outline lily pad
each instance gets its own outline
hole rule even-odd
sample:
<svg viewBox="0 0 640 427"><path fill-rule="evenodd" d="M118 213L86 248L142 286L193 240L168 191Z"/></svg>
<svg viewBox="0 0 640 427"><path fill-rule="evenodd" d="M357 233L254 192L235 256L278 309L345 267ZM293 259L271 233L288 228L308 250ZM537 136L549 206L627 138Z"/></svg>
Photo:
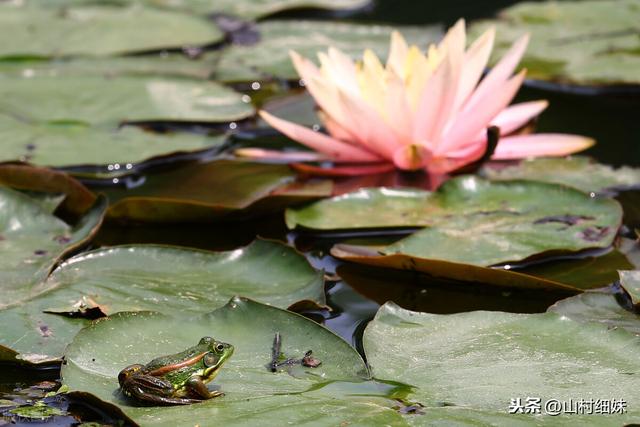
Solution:
<svg viewBox="0 0 640 427"><path fill-rule="evenodd" d="M63 382L73 390L90 390L101 399L117 404L129 416L142 425L208 424L213 418L218 423L280 425L283 419L294 424L314 423L319 420L324 424L396 424L402 421L401 416L387 406L389 401L371 396L348 396L367 384L368 370L358 353L344 341L326 329L298 315L241 298L236 297L225 306L211 313L195 319L173 318L151 313L122 313L96 323L80 332L69 347L65 357L67 362L62 369ZM197 404L180 407L139 407L118 393L117 375L120 370L132 363L144 363L160 355L180 351L195 344L203 336L211 336L234 345L235 351L213 383L226 394L222 397ZM270 372L266 365L270 363L274 333L281 333L283 353L288 357L297 357L309 350L323 363L317 368L293 369L291 375L284 369L276 373Z"/></svg>
<svg viewBox="0 0 640 427"><path fill-rule="evenodd" d="M56 217L42 204L26 195L6 187L0 187L0 246L3 254L0 271L2 295L0 308L25 300L29 294L38 293L38 285L46 276L59 259L90 240L100 226L106 207L106 200L101 196L92 207L75 225L68 224Z"/></svg>
<svg viewBox="0 0 640 427"><path fill-rule="evenodd" d="M528 398L541 398L541 414L513 414L505 424L522 423L540 425L602 425L630 423L640 415L635 375L640 369L637 353L640 348L640 338L624 330L611 330L602 325L579 323L552 313L529 315L492 312L474 312L451 315L439 315L407 311L389 303L380 309L376 317L368 326L364 335L364 346L373 374L378 378L390 378L416 386L416 393L411 397L426 406L423 417L414 418L416 424L428 424L434 420L485 423L488 418L505 417L515 398L526 404ZM544 413L545 403L552 399L577 402L581 398L585 400L625 400L627 414L603 415L577 415L567 414L556 417Z"/></svg>
<svg viewBox="0 0 640 427"><path fill-rule="evenodd" d="M503 180L524 179L570 185L588 193L593 192L597 193L634 187L640 187L640 169L628 167L615 168L598 163L587 157L581 156L576 156L565 158L541 158L524 160L518 164L503 168L485 167L482 172L491 180Z"/></svg>
<svg viewBox="0 0 640 427"><path fill-rule="evenodd" d="M600 250L587 252L578 256L561 257L547 262L534 263L517 269L522 273L570 285L582 289L592 289L607 286L618 280L618 271L631 269L635 268L628 254L616 243L616 248L609 250Z"/></svg>
<svg viewBox="0 0 640 427"><path fill-rule="evenodd" d="M223 33L214 25L203 18L174 11L165 11L154 8L147 8L137 5L130 7L119 7L107 4L87 6L85 1L85 6L60 9L41 7L37 5L20 7L10 4L0 4L0 57L54 57L78 55L110 55L191 46L206 45L223 40Z"/></svg>
<svg viewBox="0 0 640 427"><path fill-rule="evenodd" d="M163 134L148 132L133 126L117 127L105 125L89 125L77 122L65 123L39 123L27 122L0 114L0 137L3 141L3 148L0 161L23 160L35 165L58 167L83 166L89 165L104 166L117 164L120 170L131 173L136 165L152 158L210 149L221 146L226 141L226 135L206 136L187 133L175 133Z"/></svg>
<svg viewBox="0 0 640 427"><path fill-rule="evenodd" d="M622 209L616 201L604 198L593 198L577 190L552 184L525 181L491 182L472 176L467 176L448 181L436 193L407 189L364 189L357 192L318 202L308 207L287 210L286 220L290 229L298 226L318 230L424 226L425 228L391 245L378 249L383 255L400 254L416 257L482 266L488 266L520 261L544 254L574 252L590 248L605 248L611 245L622 220Z"/></svg>
<svg viewBox="0 0 640 427"><path fill-rule="evenodd" d="M620 271L620 281L621 285L630 297L633 305L640 308L640 271L637 270L633 271Z"/></svg>
<svg viewBox="0 0 640 427"><path fill-rule="evenodd" d="M0 184L9 187L23 191L28 191L30 195L43 194L52 198L54 202L53 208L47 209L50 213L59 212L63 215L69 215L75 218L81 217L83 213L87 212L96 201L96 196L83 185L66 173L45 168L34 167L26 164L0 164Z"/></svg>
<svg viewBox="0 0 640 427"><path fill-rule="evenodd" d="M242 100L241 95L214 82L193 81L180 79L129 77L108 78L95 76L71 77L40 76L31 78L0 78L0 109L4 114L42 122L81 122L89 124L152 121L222 122L239 120L253 115L253 107Z"/></svg>
<svg viewBox="0 0 640 427"><path fill-rule="evenodd" d="M259 23L257 27L261 37L260 42L251 46L233 45L223 53L214 76L217 80L228 81L248 81L272 78L295 80L298 76L294 69L288 51L293 50L315 61L317 53L333 46L356 58L361 58L364 49L371 49L382 58L386 58L388 51L393 27L372 25L363 25L333 22L289 20L285 21L271 20ZM429 27L398 27L409 42L425 48L431 43L437 42L443 33L438 25Z"/></svg>
<svg viewBox="0 0 640 427"><path fill-rule="evenodd" d="M362 246L336 245L331 250L331 254L338 259L363 265L409 271L424 274L437 280L454 281L475 286L484 286L488 285L507 288L528 289L538 291L547 291L563 293L570 295L582 292L581 288L571 284L563 283L552 278L540 277L509 269L485 267L442 260L420 258L402 254L381 255L374 249Z"/></svg>
<svg viewBox="0 0 640 427"><path fill-rule="evenodd" d="M228 15L234 18L240 18L250 20L262 18L276 13L293 9L303 9L310 8L340 11L358 9L370 4L371 0L239 0L235 1L231 0L109 0L109 3L122 6L140 4L172 10L176 10L205 15ZM81 5L87 0L26 0L29 4L44 7L55 7Z"/></svg>
<svg viewBox="0 0 640 427"><path fill-rule="evenodd" d="M184 54L179 52L113 57L78 57L50 60L43 59L23 60L0 60L0 76L13 77L29 77L48 76L53 77L66 76L101 76L107 78L111 78L119 76L174 77L207 80L213 72L220 54L221 50L211 50L197 58L191 58Z"/></svg>
<svg viewBox="0 0 640 427"><path fill-rule="evenodd" d="M529 78L581 85L593 85L640 84L640 40L637 35L637 23L640 19L640 9L636 0L589 1L565 1L527 2L515 5L501 12L497 20L478 22L470 31L479 34L490 25L497 26L496 43L493 56L494 60L502 57L510 45L525 32L531 34L531 42L520 65L528 69Z"/></svg>
<svg viewBox="0 0 640 427"><path fill-rule="evenodd" d="M294 307L324 306L323 273L313 269L302 256L286 246L273 242L257 241L247 247L231 251L215 253L166 246L148 245L119 246L97 250L75 256L62 264L38 288L38 293L20 304L0 311L0 321L4 324L12 324L12 328L0 332L0 344L24 355L47 355L47 361L58 359L75 334L93 319L123 311L159 310L164 313L203 314L223 305L235 294L242 293L278 307ZM22 360L31 361L28 357L15 356L8 361ZM47 334L43 335L42 327L46 327Z"/></svg>
<svg viewBox="0 0 640 427"><path fill-rule="evenodd" d="M224 219L237 219L259 213L272 212L293 204L297 204L331 195L332 186L329 181L302 183L296 182L296 174L285 165L266 164L227 160L220 160L208 163L200 163L148 176L144 185L124 191L113 189L106 191L113 203L108 214L110 218L120 221L132 221L161 223L182 222L209 222Z"/></svg>
<svg viewBox="0 0 640 427"><path fill-rule="evenodd" d="M618 301L616 296L613 292L591 291L578 295L564 299L551 306L548 311L559 314L573 321L585 323L592 322L600 323L612 329L619 328L623 328L640 336L640 315L624 308Z"/></svg>
<svg viewBox="0 0 640 427"><path fill-rule="evenodd" d="M256 19L265 17L280 12L292 9L311 8L316 8L334 10L345 10L361 8L369 4L371 0L257 0L181 0L142 0L147 3L167 8L184 10L201 14L224 14L247 19Z"/></svg>

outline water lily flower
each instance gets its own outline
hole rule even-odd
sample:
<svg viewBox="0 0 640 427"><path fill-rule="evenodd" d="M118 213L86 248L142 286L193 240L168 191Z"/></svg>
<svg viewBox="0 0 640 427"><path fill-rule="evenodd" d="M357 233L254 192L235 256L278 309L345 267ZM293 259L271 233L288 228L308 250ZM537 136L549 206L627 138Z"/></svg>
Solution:
<svg viewBox="0 0 640 427"><path fill-rule="evenodd" d="M320 66L292 51L292 61L303 82L319 107L319 116L328 135L279 118L265 111L259 112L262 118L281 133L315 151L303 155L302 161L331 161L338 165L330 171L336 174L356 174L396 168L410 171L423 169L432 174L448 173L481 159L487 150L487 127L499 126L501 136L492 159L515 159L536 156L564 156L590 147L595 141L582 136L558 134L512 135L541 113L548 106L546 101L527 102L509 106L523 82L526 71L514 72L528 44L528 35L517 40L505 56L482 78L493 47L495 30L490 28L466 49L465 23L461 19L448 32L439 44L430 46L425 55L417 46L409 46L399 31L392 34L390 52L385 66L371 50L365 51L361 61L355 64L351 58L335 48L319 54ZM249 149L240 154L258 157L273 157L292 160L295 154Z"/></svg>

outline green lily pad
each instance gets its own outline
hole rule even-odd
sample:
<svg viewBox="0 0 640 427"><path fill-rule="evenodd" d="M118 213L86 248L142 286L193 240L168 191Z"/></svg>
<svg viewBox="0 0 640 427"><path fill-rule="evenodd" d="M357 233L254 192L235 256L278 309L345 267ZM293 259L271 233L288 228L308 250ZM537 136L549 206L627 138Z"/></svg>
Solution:
<svg viewBox="0 0 640 427"><path fill-rule="evenodd" d="M250 20L262 18L276 13L293 9L313 8L340 11L344 10L359 9L369 4L371 0L241 0L237 1L229 0L108 0L111 4L122 6L139 4L173 10L183 11L203 15L220 14ZM87 0L26 0L29 4L41 7L56 7L54 8L82 5Z"/></svg>
<svg viewBox="0 0 640 427"><path fill-rule="evenodd" d="M338 259L362 265L414 272L423 274L438 281L453 281L475 286L483 286L487 285L512 289L520 289L551 292L571 295L582 292L582 288L573 283L566 283L542 276L537 276L514 270L502 268L485 267L436 259L421 258L403 254L380 255L378 251L369 247L338 244L331 249L331 254Z"/></svg>
<svg viewBox="0 0 640 427"><path fill-rule="evenodd" d="M623 287L630 297L633 305L640 308L640 271L636 270L634 271L620 271L620 282L622 287Z"/></svg>
<svg viewBox="0 0 640 427"><path fill-rule="evenodd" d="M3 254L0 272L0 280L3 297L0 307L5 307L23 300L30 294L38 292L38 285L48 274L57 261L66 254L82 245L92 238L100 225L106 208L106 201L103 197L99 198L91 209L74 225L68 224L53 215L50 210L39 202L26 195L6 187L0 187L0 245Z"/></svg>
<svg viewBox="0 0 640 427"><path fill-rule="evenodd" d="M49 419L58 416L68 415L68 413L58 408L52 407L41 401L39 401L31 405L26 405L7 411L11 414L21 418L43 420Z"/></svg>
<svg viewBox="0 0 640 427"><path fill-rule="evenodd" d="M620 305L614 294L596 291L590 291L562 300L549 307L548 311L556 313L574 321L583 323L592 322L600 323L612 329L619 328L623 328L640 336L640 315L626 309Z"/></svg>
<svg viewBox="0 0 640 427"><path fill-rule="evenodd" d="M211 313L195 319L172 318L151 313L122 313L96 323L80 332L68 348L62 372L63 382L73 390L90 390L101 399L117 404L130 417L142 425L208 424L213 419L216 423L281 425L284 420L297 425L320 422L324 425L356 424L361 425L399 424L401 416L389 408L389 401L366 395L354 395L370 383L365 382L369 377L366 365L354 349L330 331L299 315L236 297L225 306ZM222 397L201 403L182 407L139 407L118 393L117 373L131 363L145 363L160 355L180 351L195 344L203 336L211 336L234 345L235 353L223 367L213 383L226 394ZM309 349L322 364L318 368L292 369L292 376L284 370L273 374L267 367L271 359L272 345L276 331L282 336L282 350L286 357L300 357Z"/></svg>
<svg viewBox="0 0 640 427"><path fill-rule="evenodd" d="M47 355L47 362L60 357L65 347L79 330L93 319L123 311L159 310L164 313L201 314L223 305L235 294L242 293L278 307L319 307L325 304L322 272L314 270L303 257L290 248L273 242L257 241L247 247L231 251L215 253L166 246L146 245L119 246L97 250L75 256L61 265L38 288L38 294L20 304L0 311L0 321L4 324L12 324L12 328L0 332L0 344L22 355ZM31 361L30 356L13 356L9 361ZM47 334L43 335L42 327L46 327Z"/></svg>
<svg viewBox="0 0 640 427"><path fill-rule="evenodd" d="M416 424L428 425L435 420L465 422L485 425L487 418L504 417L500 425L518 423L529 425L620 425L631 422L640 415L635 375L640 369L637 353L640 348L640 338L624 330L611 330L602 325L579 323L552 313L529 315L492 312L474 312L451 315L439 315L407 311L389 303L381 308L364 333L364 348L374 376L409 383L417 388L412 398L426 406L423 417L413 418ZM627 413L612 415L562 415L555 417L544 414L545 402L551 399L576 402L581 399L625 399ZM523 404L530 398L541 398L542 415L515 414L505 423L512 401L519 398Z"/></svg>
<svg viewBox="0 0 640 427"><path fill-rule="evenodd" d="M226 141L226 136L205 136L187 133L177 133L163 134L148 132L134 126L126 126L119 129L111 126L94 126L76 122L58 124L25 122L8 116L0 115L0 137L4 142L0 161L23 160L35 165L59 167L94 165L100 166L115 165L123 172L131 172L136 165L157 157L204 150L220 147Z"/></svg>
<svg viewBox="0 0 640 427"><path fill-rule="evenodd" d="M565 258L525 266L517 271L530 275L570 285L582 289L592 289L607 286L618 280L618 270L634 269L634 265L622 248L617 247L609 251L596 251L582 256Z"/></svg>
<svg viewBox="0 0 640 427"><path fill-rule="evenodd" d="M237 219L260 213L272 212L293 204L297 204L331 195L332 186L330 181L323 181L304 183L296 183L296 174L286 165L267 164L228 160L219 160L208 163L200 163L147 176L144 185L128 190L108 189L106 193L112 202L108 214L110 218L120 221L129 221L163 223L190 222L209 222L224 219Z"/></svg>
<svg viewBox="0 0 640 427"><path fill-rule="evenodd" d="M288 53L291 48L315 61L318 51L324 51L330 46L338 47L355 59L360 59L365 49L371 48L383 59L387 57L393 27L364 25L330 22L304 21L267 21L256 24L261 40L253 46L232 45L222 50L210 51L192 60L178 53L110 58L76 58L72 60L42 61L0 61L0 76L11 77L29 76L34 77L80 77L93 76L112 78L120 76L177 77L203 79L214 77L217 81L240 82L270 79L276 78L294 80L298 78ZM408 41L423 47L438 40L442 34L440 27L396 27L404 34Z"/></svg>
<svg viewBox="0 0 640 427"><path fill-rule="evenodd" d="M30 78L0 78L0 109L4 114L44 122L82 122L90 124L148 121L226 122L247 118L254 113L251 105L243 101L241 95L217 83L163 78L121 77L111 79L97 76L71 77L42 76Z"/></svg>
<svg viewBox="0 0 640 427"><path fill-rule="evenodd" d="M223 40L223 34L215 25L200 17L182 13L165 11L153 8L145 8L138 5L126 8L112 5L98 5L78 7L67 7L61 9L41 7L37 5L30 7L20 7L3 3L0 7L0 57L55 57L77 55L110 55L181 47L205 45Z"/></svg>
<svg viewBox="0 0 640 427"><path fill-rule="evenodd" d="M608 288L596 290L562 300L550 307L548 311L557 313L579 322L596 322L604 324L611 328L623 328L640 335L640 316L637 310L637 287L638 279L640 272L636 271L619 271L621 287L612 289Z"/></svg>
<svg viewBox="0 0 640 427"><path fill-rule="evenodd" d="M259 19L280 12L292 9L311 8L316 8L334 10L344 10L355 9L363 7L370 3L370 0L257 0L166 0L142 0L148 4L175 9L184 10L200 14L211 14L213 13L229 15L246 19Z"/></svg>
<svg viewBox="0 0 640 427"><path fill-rule="evenodd" d="M582 85L640 84L640 40L637 35L637 23L640 19L640 9L636 0L592 1L567 1L527 2L515 5L501 12L497 20L479 22L471 28L471 33L479 34L491 25L495 25L497 30L493 60L500 58L517 38L526 33L531 34L531 42L521 63L528 71L530 78Z"/></svg>
<svg viewBox="0 0 640 427"><path fill-rule="evenodd" d="M492 182L469 176L450 180L434 193L419 190L401 189L365 189L298 209L289 209L285 217L290 228L298 226L318 230L424 226L425 228L391 245L378 249L382 255L401 254L415 257L483 266L488 266L525 260L542 254L574 252L590 248L605 248L611 245L622 220L622 209L616 201L604 198L592 198L582 192L558 185L526 181Z"/></svg>
<svg viewBox="0 0 640 427"><path fill-rule="evenodd" d="M628 167L615 168L598 163L587 157L581 156L575 156L566 158L541 158L525 160L516 165L503 168L484 167L483 172L491 180L505 180L522 179L556 183L569 185L586 192L604 192L608 190L640 186L640 169Z"/></svg>
<svg viewBox="0 0 640 427"><path fill-rule="evenodd" d="M107 78L122 76L171 77L199 79L206 80L214 72L221 50L207 51L202 57L192 59L184 54L177 52L116 57L79 57L50 60L43 59L23 60L0 60L0 76L13 77L35 77L48 76L53 77L68 76L101 76Z"/></svg>
<svg viewBox="0 0 640 427"><path fill-rule="evenodd" d="M299 79L291 62L289 51L294 50L300 54L315 61L318 52L326 51L331 45L356 58L361 58L364 49L371 49L382 58L386 58L389 49L392 27L316 21L273 21L260 22L257 27L261 37L260 43L250 46L233 45L224 51L214 75L217 80L226 81L249 81L275 77L290 80ZM403 33L409 42L425 48L439 39L442 34L440 26L430 27L397 27Z"/></svg>
<svg viewBox="0 0 640 427"><path fill-rule="evenodd" d="M36 194L48 196L53 200L54 204L51 208L45 209L52 213L58 211L62 215L77 218L89 210L96 200L96 195L79 182L66 173L46 168L34 167L30 165L15 163L0 164L0 185L27 192L32 196Z"/></svg>

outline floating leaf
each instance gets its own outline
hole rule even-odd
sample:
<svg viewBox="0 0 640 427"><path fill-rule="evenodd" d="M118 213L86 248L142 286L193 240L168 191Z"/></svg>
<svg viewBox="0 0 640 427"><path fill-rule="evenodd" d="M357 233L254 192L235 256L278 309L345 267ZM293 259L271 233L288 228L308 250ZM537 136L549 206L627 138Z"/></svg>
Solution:
<svg viewBox="0 0 640 427"><path fill-rule="evenodd" d="M158 425L207 424L213 419L217 423L281 425L283 419L297 425L321 420L324 425L356 424L397 425L403 418L392 409L389 401L375 396L375 383L364 382L368 377L367 367L355 350L333 333L311 321L295 314L237 297L224 307L197 319L172 318L150 313L122 313L88 327L77 335L65 355L67 362L62 371L63 382L73 390L89 390L102 399L119 405L126 414L142 425ZM197 404L179 407L137 407L118 392L117 374L120 370L132 363L145 363L160 355L173 353L194 345L203 336L211 336L235 346L235 352L222 368L213 384L225 392L224 396ZM268 368L275 333L281 333L283 353L288 357L300 357L309 349L323 363L317 368L300 368L289 374L285 369L273 374ZM128 351L117 350L126 347Z"/></svg>
<svg viewBox="0 0 640 427"><path fill-rule="evenodd" d="M336 47L347 54L359 58L365 49L371 49L382 58L386 58L388 52L390 36L394 28L385 26L362 25L331 22L290 20L286 21L267 21L259 23L257 27L261 37L259 43L251 46L234 45L227 49L222 56L215 74L216 79L224 81L250 81L274 77L293 80L299 78L293 67L288 51L294 50L303 56L315 59L318 52L325 50L330 46ZM443 35L439 26L431 27L399 27L398 30L402 32L409 42L425 48L431 43L435 42Z"/></svg>
<svg viewBox="0 0 640 427"><path fill-rule="evenodd" d="M39 420L48 420L54 417L67 415L67 412L53 406L49 406L40 400L32 405L28 404L8 411L11 415L32 420L34 419Z"/></svg>
<svg viewBox="0 0 640 427"><path fill-rule="evenodd" d="M267 21L256 24L261 41L253 45L232 45L221 50L207 51L195 58L190 58L178 53L110 58L78 58L54 61L0 61L0 76L11 77L76 77L95 76L109 78L120 76L179 77L206 79L212 76L218 81L241 82L276 78L294 80L299 78L293 67L288 53L291 48L307 57L315 59L319 51L324 51L330 46L335 46L357 59L365 49L373 49L383 60L388 55L389 41L393 27L350 24L344 22L290 21ZM440 27L397 27L409 41L424 48L442 37Z"/></svg>
<svg viewBox="0 0 640 427"><path fill-rule="evenodd" d="M421 258L485 266L521 261L545 253L573 252L591 248L604 248L611 245L622 220L622 211L618 203L609 199L594 199L579 191L557 185L526 181L492 182L470 176L450 180L435 193L406 189L367 189L315 203L311 206L287 211L286 220L290 229L298 226L318 230L424 226L427 227L394 244L379 249L383 255L400 254Z"/></svg>
<svg viewBox="0 0 640 427"><path fill-rule="evenodd" d="M92 251L75 256L64 263L39 287L40 293L22 304L0 311L0 321L13 327L0 332L0 344L20 353L48 355L52 359L59 358L63 350L77 332L91 320L122 311L160 310L164 313L198 314L208 312L225 304L231 296L241 293L282 308L303 304L324 306L323 274L313 269L301 255L283 245L265 241L257 241L247 247L231 251L216 253L156 245L120 246ZM40 330L46 324L47 335Z"/></svg>
<svg viewBox="0 0 640 427"><path fill-rule="evenodd" d="M131 172L135 165L156 157L209 149L221 146L226 139L225 135L208 137L187 133L160 134L146 131L132 126L127 126L117 129L112 126L93 126L80 123L49 124L45 123L28 123L8 116L0 115L0 138L4 141L3 150L0 156L0 161L24 160L36 165L60 167L95 165L102 166L116 164L126 172Z"/></svg>
<svg viewBox="0 0 640 427"><path fill-rule="evenodd" d="M182 79L127 77L108 78L96 76L81 77L77 76L42 76L30 78L0 78L0 111L8 115L44 122L82 122L87 124L153 121L223 122L243 119L253 115L253 108L242 100L241 95L214 82L191 81Z"/></svg>
<svg viewBox="0 0 640 427"><path fill-rule="evenodd" d="M0 164L0 184L17 190L36 192L43 194L53 194L54 198L62 198L56 202L54 208L48 211L52 213L57 210L63 213L78 217L89 210L96 200L96 196L83 185L65 173L45 168L39 168L24 164Z"/></svg>
<svg viewBox="0 0 640 427"><path fill-rule="evenodd" d="M616 424L630 423L640 415L635 374L640 368L637 356L640 345L639 338L624 330L612 330L598 324L582 324L551 313L530 315L489 312L474 312L451 315L438 315L406 311L390 303L382 307L364 333L364 348L373 373L378 378L391 378L418 387L412 398L426 406L423 417L415 418L416 424L427 425L436 420L484 424L489 419L507 416L512 399L540 398L543 413L545 402L553 398L561 401L625 399L627 415L578 415L566 414L556 417L545 415L509 415L509 419L498 424L519 425L514 423L542 425L606 425L615 419Z"/></svg>
<svg viewBox="0 0 640 427"><path fill-rule="evenodd" d="M634 271L620 271L620 281L621 285L630 297L633 305L640 308L640 271L636 270Z"/></svg>
<svg viewBox="0 0 640 427"><path fill-rule="evenodd" d="M618 279L618 270L631 269L635 267L622 247L611 250L587 252L578 256L561 257L557 259L525 266L517 270L522 273L570 285L582 289L592 289L610 285Z"/></svg>
<svg viewBox="0 0 640 427"><path fill-rule="evenodd" d="M336 245L330 250L333 256L342 260L369 266L411 271L425 274L437 280L449 280L476 285L482 284L510 288L530 289L540 291L548 291L572 294L581 292L580 288L573 285L564 283L543 277L539 277L512 270L497 268L484 267L434 259L423 259L402 254L382 255L369 248L346 245Z"/></svg>
<svg viewBox="0 0 640 427"><path fill-rule="evenodd" d="M144 185L126 191L112 190L107 191L113 204L109 210L109 217L122 221L167 222L212 222L233 215L233 219L253 214L274 211L289 205L329 196L332 190L331 182L325 181L302 183L296 183L296 174L285 165L264 164L227 160L221 160L213 162L198 164L148 176Z"/></svg>
<svg viewBox="0 0 640 427"><path fill-rule="evenodd" d="M317 8L333 10L342 10L355 9L363 7L370 3L370 0L257 0L156 0L142 0L149 4L189 11L201 14L224 14L247 19L256 19L291 9L310 8Z"/></svg>
<svg viewBox="0 0 640 427"><path fill-rule="evenodd" d="M89 76L99 76L109 78L121 76L167 77L175 77L207 80L214 70L221 51L217 50L211 50L197 58L190 58L185 54L177 52L116 57L78 57L53 60L35 59L29 61L22 59L0 61L0 76L11 77L37 77L48 76L52 77Z"/></svg>
<svg viewBox="0 0 640 427"><path fill-rule="evenodd" d="M640 169L628 167L614 168L606 165L600 164L587 157L580 156L565 158L543 158L524 160L516 165L503 168L485 167L482 172L492 180L504 180L523 179L564 184L572 186L586 192L601 192L611 189L618 189L640 186Z"/></svg>
<svg viewBox="0 0 640 427"><path fill-rule="evenodd" d="M135 4L140 4L172 10L184 11L208 16L215 15L227 15L233 18L254 19L262 18L276 13L293 9L313 8L340 11L361 8L369 4L371 0L234 0L109 0L111 4L123 6ZM55 7L81 5L87 0L26 0L29 4L41 7Z"/></svg>
<svg viewBox="0 0 640 427"><path fill-rule="evenodd" d="M9 4L0 4L0 57L53 57L77 55L110 55L188 46L201 46L223 40L223 33L205 19L187 14L137 6L126 8L109 5L99 5L87 6L85 1L85 6L60 9L37 6L31 7L19 7Z"/></svg>
<svg viewBox="0 0 640 427"><path fill-rule="evenodd" d="M550 307L548 311L556 313L574 321L583 323L592 322L596 322L605 325L611 329L622 328L634 333L640 335L640 315L624 308L618 301L616 295L610 292L590 291L560 301Z"/></svg>
<svg viewBox="0 0 640 427"><path fill-rule="evenodd" d="M91 209L75 225L70 225L55 216L39 202L26 195L5 187L0 187L0 247L3 255L0 261L0 287L2 291L1 307L16 303L39 291L38 285L47 275L56 262L66 254L90 240L100 226L107 202L103 197L99 198Z"/></svg>
<svg viewBox="0 0 640 427"><path fill-rule="evenodd" d="M640 40L637 33L637 23L640 19L640 10L636 0L592 1L527 2L515 5L501 12L497 20L476 23L471 32L479 34L490 25L496 25L496 47L493 53L494 60L501 57L513 42L524 33L531 34L531 40L521 64L531 78L583 85L640 84Z"/></svg>

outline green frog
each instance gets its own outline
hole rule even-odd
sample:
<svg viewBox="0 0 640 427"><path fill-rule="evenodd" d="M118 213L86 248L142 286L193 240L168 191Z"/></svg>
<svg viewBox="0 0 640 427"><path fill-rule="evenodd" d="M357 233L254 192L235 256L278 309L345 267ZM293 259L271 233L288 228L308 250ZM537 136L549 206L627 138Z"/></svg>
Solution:
<svg viewBox="0 0 640 427"><path fill-rule="evenodd" d="M221 342L209 337L203 337L198 344L179 353L157 358L145 365L136 364L128 366L119 373L118 379L122 392L127 396L143 403L158 405L184 405L218 397L224 394L220 391L210 391L206 385L214 379L222 366L233 354L234 348L231 344Z"/></svg>

